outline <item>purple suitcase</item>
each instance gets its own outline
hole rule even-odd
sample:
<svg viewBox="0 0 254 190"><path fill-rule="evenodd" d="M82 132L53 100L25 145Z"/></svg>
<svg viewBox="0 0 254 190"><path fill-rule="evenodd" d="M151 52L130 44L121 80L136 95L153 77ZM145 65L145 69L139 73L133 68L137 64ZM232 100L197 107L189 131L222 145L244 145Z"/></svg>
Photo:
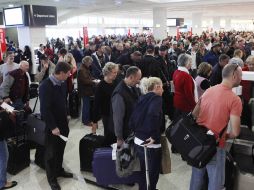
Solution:
<svg viewBox="0 0 254 190"><path fill-rule="evenodd" d="M93 175L95 176L97 184L100 185L105 186L117 184L129 184L138 183L140 178L140 172L135 172L130 176L121 178L117 176L116 171L116 169L115 160L112 160L112 148L99 148L94 152L92 165L93 167Z"/></svg>

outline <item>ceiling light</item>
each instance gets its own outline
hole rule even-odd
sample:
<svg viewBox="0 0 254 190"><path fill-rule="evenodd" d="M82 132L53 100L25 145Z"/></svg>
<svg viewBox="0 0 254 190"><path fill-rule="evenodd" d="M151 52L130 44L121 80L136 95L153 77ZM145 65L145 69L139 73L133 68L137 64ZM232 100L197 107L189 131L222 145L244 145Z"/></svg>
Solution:
<svg viewBox="0 0 254 190"><path fill-rule="evenodd" d="M9 4L8 7L14 7L14 5L13 4Z"/></svg>
<svg viewBox="0 0 254 190"><path fill-rule="evenodd" d="M120 6L122 3L122 1L120 0L115 0L115 4L116 6Z"/></svg>

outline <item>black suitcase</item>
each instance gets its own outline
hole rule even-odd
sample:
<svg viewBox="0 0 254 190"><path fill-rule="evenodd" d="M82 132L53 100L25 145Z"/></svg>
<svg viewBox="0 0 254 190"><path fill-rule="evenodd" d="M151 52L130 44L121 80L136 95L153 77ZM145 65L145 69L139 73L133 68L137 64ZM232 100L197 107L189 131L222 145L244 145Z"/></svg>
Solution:
<svg viewBox="0 0 254 190"><path fill-rule="evenodd" d="M80 170L83 171L92 171L92 167L93 153L94 153L96 148L100 148L104 146L104 136L91 134L87 134L81 139L79 145L80 163Z"/></svg>
<svg viewBox="0 0 254 190"><path fill-rule="evenodd" d="M245 154L236 154L236 152L233 156L236 164L235 169L236 170L234 178L234 190L248 190L253 189L254 185L254 155L250 156Z"/></svg>
<svg viewBox="0 0 254 190"><path fill-rule="evenodd" d="M7 142L9 154L9 156L7 168L8 173L14 175L21 171L30 165L30 150L28 142L23 138L25 137L15 137L17 138L9 139ZM19 138L21 139L18 139Z"/></svg>
<svg viewBox="0 0 254 190"><path fill-rule="evenodd" d="M253 141L254 143L254 132L249 129L248 126L242 125L241 124L241 128L239 136L238 135L237 139L247 140L249 141Z"/></svg>
<svg viewBox="0 0 254 190"><path fill-rule="evenodd" d="M233 158L234 162L234 169L232 172L235 174L233 175L234 181L234 189L232 190L246 190L253 189L254 183L254 149L253 132L247 128L241 127L241 133L239 137L233 141L232 148L231 146L230 152Z"/></svg>

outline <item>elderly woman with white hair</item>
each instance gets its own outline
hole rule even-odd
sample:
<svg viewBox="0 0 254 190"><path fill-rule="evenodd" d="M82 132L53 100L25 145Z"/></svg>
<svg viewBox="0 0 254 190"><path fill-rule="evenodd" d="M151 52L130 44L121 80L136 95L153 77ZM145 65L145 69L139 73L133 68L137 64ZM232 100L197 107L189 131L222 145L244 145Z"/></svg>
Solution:
<svg viewBox="0 0 254 190"><path fill-rule="evenodd" d="M111 96L117 84L115 79L116 79L118 72L118 65L112 62L107 62L109 63L106 63L102 70L102 72L104 77L98 84L95 92L95 96L93 110L92 118L93 124L92 132L95 133L98 126L97 123L101 118L103 123L104 129L105 143L106 145L110 145L116 142L116 140L115 136L113 132L114 131L112 127L112 120L110 120L111 116L111 108L110 110L111 104Z"/></svg>
<svg viewBox="0 0 254 190"><path fill-rule="evenodd" d="M185 114L193 110L198 100L198 96L197 87L195 81L190 74L189 70L191 69L192 62L192 58L190 55L186 54L180 54L178 58L178 69L174 72L173 77L173 82L175 90L174 97L175 117L176 120L180 115Z"/></svg>
<svg viewBox="0 0 254 190"><path fill-rule="evenodd" d="M156 190L156 186L159 178L159 174L161 166L161 153L162 155L161 146L161 133L160 128L163 122L162 101L163 85L161 79L154 77L147 78L142 78L141 83L144 95L140 97L132 113L129 123L129 127L134 131L135 137L134 141L135 145L135 149L140 160L142 180L140 180L139 185L139 190L146 190L146 173L144 151L144 146L146 146L147 150L149 170L150 186L150 190Z"/></svg>

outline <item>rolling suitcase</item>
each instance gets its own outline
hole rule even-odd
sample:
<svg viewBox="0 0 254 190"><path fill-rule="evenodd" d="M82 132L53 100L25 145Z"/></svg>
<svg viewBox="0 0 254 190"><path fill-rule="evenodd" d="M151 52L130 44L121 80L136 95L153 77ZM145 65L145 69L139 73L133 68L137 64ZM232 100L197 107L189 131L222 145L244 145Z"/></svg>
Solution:
<svg viewBox="0 0 254 190"><path fill-rule="evenodd" d="M9 139L7 142L9 154L9 156L7 168L8 173L14 175L21 171L30 165L30 150L28 142L25 140L25 136L18 136L15 138Z"/></svg>
<svg viewBox="0 0 254 190"><path fill-rule="evenodd" d="M45 146L44 148L45 142L45 130L46 126L45 122L41 119L41 115L38 113L34 113L38 101L38 97L37 97L32 113L33 114L28 115L27 121L26 126L27 124L27 138L30 142L30 147L33 142L36 148L35 159L35 163L40 167L44 169L45 167L44 155L45 151Z"/></svg>
<svg viewBox="0 0 254 190"><path fill-rule="evenodd" d="M83 171L92 171L92 165L93 155L96 148L100 148L104 146L104 137L100 135L91 134L87 134L81 139L79 145L80 163L80 170Z"/></svg>
<svg viewBox="0 0 254 190"><path fill-rule="evenodd" d="M254 141L251 140L252 139L250 133L251 132L247 127L247 135L245 135L246 130L244 130L240 133L244 134L245 139L235 139L232 146L231 151L232 156L234 160L235 164L234 186L234 190L248 190L253 189L254 183ZM246 139L250 139L250 140L246 140Z"/></svg>
<svg viewBox="0 0 254 190"><path fill-rule="evenodd" d="M252 141L254 142L254 132L249 129L248 126L242 125L241 124L241 128L240 135L236 138L239 139L245 140Z"/></svg>
<svg viewBox="0 0 254 190"><path fill-rule="evenodd" d="M115 160L112 160L112 148L98 148L94 153L92 164L93 168L93 175L94 175L96 179L96 183L99 185L106 186L110 185L123 184L129 184L138 183L139 181L140 175L141 177L140 172L135 172L131 175L127 177L118 177L117 173L116 172L116 167Z"/></svg>
<svg viewBox="0 0 254 190"><path fill-rule="evenodd" d="M236 163L236 171L234 183L235 183L234 188L234 190L249 190L253 189L254 185L254 168L253 157L242 154L238 154L233 156Z"/></svg>
<svg viewBox="0 0 254 190"><path fill-rule="evenodd" d="M70 116L73 118L78 118L80 113L80 100L79 96L78 91L79 90L75 89L70 93L69 98L69 108Z"/></svg>

